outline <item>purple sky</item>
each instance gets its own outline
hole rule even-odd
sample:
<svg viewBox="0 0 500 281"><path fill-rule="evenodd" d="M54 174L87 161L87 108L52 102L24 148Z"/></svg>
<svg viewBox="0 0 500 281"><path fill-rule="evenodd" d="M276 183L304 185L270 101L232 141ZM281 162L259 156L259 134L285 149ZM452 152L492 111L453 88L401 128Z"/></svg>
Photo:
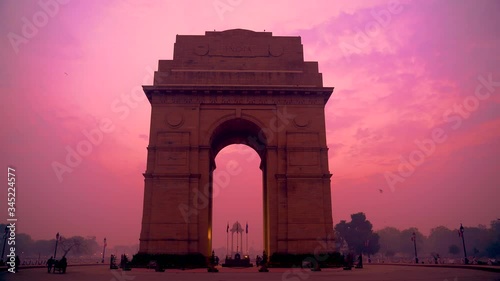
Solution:
<svg viewBox="0 0 500 281"><path fill-rule="evenodd" d="M336 87L326 109L334 224L362 210L377 229L392 225L401 228L416 226L426 235L432 227L439 225L455 228L462 222L467 226L486 224L499 217L500 159L500 43L497 20L500 1L231 1L227 0L183 1L26 1L0 1L0 45L1 133L0 158L5 169L12 164L16 169L18 231L28 233L37 239L52 239L56 234L107 237L109 245L138 243L142 213L143 185L151 108L139 86L150 84L159 59L171 59L176 34L202 34L206 31L239 28L271 32L278 36L302 36L305 60L318 62L326 86ZM218 168L234 160L244 169L214 200L214 245L225 246L225 226L228 221L250 222L251 244L260 249L262 242L262 187L257 155L244 147L228 146L216 159ZM90 151L59 177L54 171L54 163L66 164L68 149L76 149L90 134L95 139ZM0 191L0 214L6 218L7 188L6 184ZM100 137L94 134L102 122L112 122L107 132ZM42 3L55 3L44 8ZM1 179L7 181L5 171Z"/></svg>

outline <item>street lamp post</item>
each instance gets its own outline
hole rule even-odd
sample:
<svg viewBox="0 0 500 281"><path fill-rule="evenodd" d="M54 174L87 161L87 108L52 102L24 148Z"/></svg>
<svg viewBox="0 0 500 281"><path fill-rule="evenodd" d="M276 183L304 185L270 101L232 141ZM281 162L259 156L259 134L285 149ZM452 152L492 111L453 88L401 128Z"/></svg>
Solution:
<svg viewBox="0 0 500 281"><path fill-rule="evenodd" d="M3 264L3 260L5 249L5 248L7 241L8 232L8 228L6 225L4 234L3 238L4 238L3 246L2 255L0 258L0 262L1 260Z"/></svg>
<svg viewBox="0 0 500 281"><path fill-rule="evenodd" d="M56 235L56 241L54 255L54 261L56 258L57 248L59 240L60 240L60 236L59 231Z"/></svg>
<svg viewBox="0 0 500 281"><path fill-rule="evenodd" d="M415 261L417 265L419 262L417 253L416 242L416 235L414 231L412 235L412 240L414 244L414 245Z"/></svg>
<svg viewBox="0 0 500 281"><path fill-rule="evenodd" d="M104 238L103 252L102 259L102 263L104 263L105 255L105 250L107 245L106 240L106 238Z"/></svg>
<svg viewBox="0 0 500 281"><path fill-rule="evenodd" d="M466 252L466 249L464 237L464 228L462 224L460 226L459 234L462 239L463 245L464 254L465 260L464 258L464 263L467 264L469 263Z"/></svg>

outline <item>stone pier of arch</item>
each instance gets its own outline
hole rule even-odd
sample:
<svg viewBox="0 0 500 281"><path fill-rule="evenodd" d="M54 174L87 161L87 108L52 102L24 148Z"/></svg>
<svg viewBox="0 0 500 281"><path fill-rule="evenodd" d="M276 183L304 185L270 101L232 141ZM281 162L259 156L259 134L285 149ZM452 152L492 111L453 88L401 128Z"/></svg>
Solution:
<svg viewBox="0 0 500 281"><path fill-rule="evenodd" d="M301 38L292 36L274 36L269 32L259 32L237 29L218 32L207 32L203 35L177 35L172 60L160 60L152 85L142 87L152 106L149 144L147 148L147 168L144 174L145 182L142 225L139 254L187 254L200 253L208 257L211 253L212 211L212 177L215 166L214 159L220 150L229 144L246 144L255 149L260 157L263 180L264 247L268 254L279 253L300 254L333 250L333 230L330 179L326 138L324 107L333 91L332 87L324 87L317 63L304 61Z"/></svg>

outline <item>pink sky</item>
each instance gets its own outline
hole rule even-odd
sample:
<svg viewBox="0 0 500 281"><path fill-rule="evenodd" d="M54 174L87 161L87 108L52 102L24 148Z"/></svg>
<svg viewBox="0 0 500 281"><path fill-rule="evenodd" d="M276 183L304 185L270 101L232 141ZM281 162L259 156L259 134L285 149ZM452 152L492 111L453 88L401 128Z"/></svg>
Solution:
<svg viewBox="0 0 500 281"><path fill-rule="evenodd" d="M461 222L468 226L486 224L499 217L500 157L500 63L497 13L500 9L499 1L400 1L398 5L388 1L198 1L76 1L63 1L47 15L37 1L10 1L0 1L0 45L1 133L0 158L5 170L10 165L16 166L18 231L31 234L35 239L52 239L57 231L64 235L96 236L99 242L107 236L109 246L138 243L142 212L143 184L150 119L150 105L138 87L152 83L151 71L156 70L158 59L171 59L176 34L202 34L206 31L239 28L271 32L278 36L301 36L306 60L319 62L325 86L336 87L326 109L334 224L353 214L362 210L377 230L389 225L401 228L416 226L425 234L439 224L455 229ZM216 158L219 168L229 161L237 161L244 171L214 199L214 245L225 246L225 225L238 219L243 223L248 221L251 233L250 244L259 249L262 244L262 187L257 155L230 145ZM60 181L51 166L54 161L64 163L68 147L74 149L106 117L114 125L71 172L63 174ZM441 134L427 157L414 142L432 138L433 134ZM417 168L400 176L398 166L411 156ZM0 189L0 216L6 218L7 188ZM385 178L391 172L400 179L391 186ZM128 112L115 112L112 105L126 105ZM23 18L39 27L29 31ZM0 177L5 184L7 172Z"/></svg>

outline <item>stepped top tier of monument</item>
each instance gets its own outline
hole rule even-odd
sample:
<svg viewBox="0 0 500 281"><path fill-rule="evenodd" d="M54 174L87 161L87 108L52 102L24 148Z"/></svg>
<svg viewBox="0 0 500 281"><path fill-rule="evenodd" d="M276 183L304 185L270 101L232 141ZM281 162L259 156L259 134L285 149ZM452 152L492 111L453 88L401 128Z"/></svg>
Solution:
<svg viewBox="0 0 500 281"><path fill-rule="evenodd" d="M304 88L322 88L331 93L332 88L323 88L322 77L318 70L318 62L305 62L303 56L303 47L299 36L272 36L272 32L257 32L240 29L233 29L224 31L210 31L202 35L177 35L174 50L173 60L160 60L158 69L154 77L154 88L171 87L201 86L208 87L255 87Z"/></svg>

